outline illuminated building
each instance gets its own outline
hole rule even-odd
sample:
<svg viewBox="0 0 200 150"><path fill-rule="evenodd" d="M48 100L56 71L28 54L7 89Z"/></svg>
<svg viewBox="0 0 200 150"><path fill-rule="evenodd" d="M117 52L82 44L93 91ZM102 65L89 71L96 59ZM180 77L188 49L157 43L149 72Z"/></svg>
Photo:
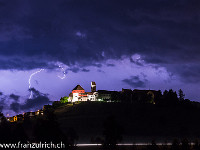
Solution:
<svg viewBox="0 0 200 150"><path fill-rule="evenodd" d="M98 92L96 92L96 83L92 81L91 84L91 92L85 92L85 90L79 85L76 86L69 95L69 102L84 101L95 101L97 100Z"/></svg>

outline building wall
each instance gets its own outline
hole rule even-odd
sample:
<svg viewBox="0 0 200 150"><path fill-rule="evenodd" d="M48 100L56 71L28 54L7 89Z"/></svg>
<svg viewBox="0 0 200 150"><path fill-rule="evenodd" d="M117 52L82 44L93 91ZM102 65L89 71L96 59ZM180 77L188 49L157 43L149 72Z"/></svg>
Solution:
<svg viewBox="0 0 200 150"><path fill-rule="evenodd" d="M80 101L87 101L88 99L88 97L83 96L85 97L80 97Z"/></svg>
<svg viewBox="0 0 200 150"><path fill-rule="evenodd" d="M78 101L79 96L80 98L79 93L73 93L73 97L72 102Z"/></svg>
<svg viewBox="0 0 200 150"><path fill-rule="evenodd" d="M99 100L110 100L111 98L111 94L107 94L106 92L106 94L102 93L100 94L99 95Z"/></svg>
<svg viewBox="0 0 200 150"><path fill-rule="evenodd" d="M93 101L97 101L98 93L99 92L93 92L93 99L94 97Z"/></svg>
<svg viewBox="0 0 200 150"><path fill-rule="evenodd" d="M70 96L68 100L70 102L72 102L73 98L73 97Z"/></svg>
<svg viewBox="0 0 200 150"><path fill-rule="evenodd" d="M95 95L88 95L88 100L91 101L95 101Z"/></svg>
<svg viewBox="0 0 200 150"><path fill-rule="evenodd" d="M73 97L72 97L68 100L72 102L81 101L89 101L87 100L92 101L96 101L98 96L98 92L94 92L93 94L87 94L73 93Z"/></svg>

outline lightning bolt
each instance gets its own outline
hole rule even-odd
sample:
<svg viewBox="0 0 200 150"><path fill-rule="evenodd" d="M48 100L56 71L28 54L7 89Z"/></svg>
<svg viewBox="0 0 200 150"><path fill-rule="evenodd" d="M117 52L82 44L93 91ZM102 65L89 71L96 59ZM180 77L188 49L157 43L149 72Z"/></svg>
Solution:
<svg viewBox="0 0 200 150"><path fill-rule="evenodd" d="M28 83L29 81L29 89L31 89L31 81L32 77L38 73L39 73L45 69L40 69L40 70L35 72L30 75L29 79ZM29 99L32 99L33 94L32 90L30 90L30 94Z"/></svg>
<svg viewBox="0 0 200 150"><path fill-rule="evenodd" d="M63 80L64 79L66 78L66 73L63 67L61 66L59 66L59 69L60 67L63 72L63 77L62 77L58 75L59 78Z"/></svg>
<svg viewBox="0 0 200 150"><path fill-rule="evenodd" d="M31 74L28 81L29 85L30 94L29 99L32 99L33 95L33 93L31 89L31 80L33 76L39 73L45 69L41 69ZM56 76L63 80L64 79L66 78L66 73L64 69L60 64L59 67L62 71L63 72L63 76L58 76L60 75Z"/></svg>

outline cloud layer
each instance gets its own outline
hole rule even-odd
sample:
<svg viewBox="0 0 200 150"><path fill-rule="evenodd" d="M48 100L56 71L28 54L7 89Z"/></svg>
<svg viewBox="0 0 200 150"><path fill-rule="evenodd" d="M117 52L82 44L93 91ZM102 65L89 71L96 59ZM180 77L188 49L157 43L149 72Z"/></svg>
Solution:
<svg viewBox="0 0 200 150"><path fill-rule="evenodd" d="M132 76L128 79L121 80L124 82L131 86L131 87L136 88L142 88L146 87L146 83L148 82L145 78L144 81L139 78L141 77L137 76Z"/></svg>
<svg viewBox="0 0 200 150"><path fill-rule="evenodd" d="M21 103L14 101L15 102L11 103L10 108L12 110L16 113L18 113L24 111L31 111L29 110L35 111L35 110L43 108L43 106L47 104L51 104L52 102L49 100L48 95L44 94L33 88L29 89L33 92L33 97L32 99L28 99L24 102L26 103ZM18 96L13 96L16 97ZM19 96L18 97L19 99Z"/></svg>
<svg viewBox="0 0 200 150"><path fill-rule="evenodd" d="M165 67L170 71L180 75L184 79L199 81L199 66L200 48L199 44L200 20L200 11L199 7L200 2L196 0L189 1L185 0L176 0L172 2L167 0L161 1L155 0L151 1L145 0L138 0L134 1L130 0L123 1L105 0L100 1L96 0L91 1L73 0L62 0L58 1L48 0L41 1L37 0L31 0L29 1L24 0L14 2L4 1L0 1L1 24L0 25L0 69L22 69L24 70L38 68L54 68L51 62L56 62L58 61L70 66L77 64L80 66L86 66L101 62L107 59L118 59L125 55L127 57L137 53L140 54L147 63L154 63ZM195 73L189 73L189 77L184 74L192 69L196 69ZM72 68L72 71L77 72L78 68ZM183 67L187 64L187 68Z"/></svg>

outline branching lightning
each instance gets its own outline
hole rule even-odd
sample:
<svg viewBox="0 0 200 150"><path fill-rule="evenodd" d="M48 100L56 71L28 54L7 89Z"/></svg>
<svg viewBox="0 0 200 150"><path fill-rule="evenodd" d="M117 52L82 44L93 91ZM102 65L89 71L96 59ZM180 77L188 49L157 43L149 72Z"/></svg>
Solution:
<svg viewBox="0 0 200 150"><path fill-rule="evenodd" d="M66 77L66 73L63 67L61 66L58 67L61 68L62 72L63 70L63 77L62 77L58 75L59 78L61 79L65 79Z"/></svg>
<svg viewBox="0 0 200 150"><path fill-rule="evenodd" d="M31 89L30 91L31 87L31 81L32 77L38 73L39 73L45 69L40 69L40 70L35 72L30 75L29 80L29 86L30 94L29 99L32 99L33 94L32 91Z"/></svg>
<svg viewBox="0 0 200 150"><path fill-rule="evenodd" d="M33 95L33 91L31 89L31 80L33 76L39 73L45 69L41 69L31 74L28 81L29 85L30 94L29 99L32 99ZM60 75L56 76L63 80L64 79L66 78L66 73L64 67L63 68L60 64L59 67L62 71L63 75L64 76L58 76Z"/></svg>

